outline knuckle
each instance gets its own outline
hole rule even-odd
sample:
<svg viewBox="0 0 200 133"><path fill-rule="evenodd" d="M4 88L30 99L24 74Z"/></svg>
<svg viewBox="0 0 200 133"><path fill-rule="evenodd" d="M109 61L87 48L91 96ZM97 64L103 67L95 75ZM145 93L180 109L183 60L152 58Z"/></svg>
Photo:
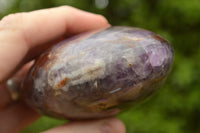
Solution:
<svg viewBox="0 0 200 133"><path fill-rule="evenodd" d="M73 8L71 6L67 5L64 5L60 6L60 8Z"/></svg>
<svg viewBox="0 0 200 133"><path fill-rule="evenodd" d="M2 19L0 22L0 27L5 29L9 29L12 28L10 29L17 28L21 25L23 25L23 19L25 15L25 13L14 13L16 14L11 14L4 17Z"/></svg>
<svg viewBox="0 0 200 133"><path fill-rule="evenodd" d="M74 7L66 5L65 5L58 7L64 10L71 10L76 9Z"/></svg>

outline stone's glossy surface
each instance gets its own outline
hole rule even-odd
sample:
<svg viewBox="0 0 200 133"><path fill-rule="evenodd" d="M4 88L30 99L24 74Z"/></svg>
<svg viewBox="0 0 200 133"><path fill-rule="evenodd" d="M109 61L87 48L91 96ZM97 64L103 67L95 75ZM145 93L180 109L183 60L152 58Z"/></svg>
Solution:
<svg viewBox="0 0 200 133"><path fill-rule="evenodd" d="M44 114L60 118L75 119L86 119L106 117L114 115L120 112L126 106L130 107L139 101L150 95L156 90L157 90L170 71L173 61L173 50L170 44L164 39L158 35L149 31L143 29L126 27L112 27L105 30L73 37L56 45L41 55L29 73L22 89L22 95L28 104Z"/></svg>

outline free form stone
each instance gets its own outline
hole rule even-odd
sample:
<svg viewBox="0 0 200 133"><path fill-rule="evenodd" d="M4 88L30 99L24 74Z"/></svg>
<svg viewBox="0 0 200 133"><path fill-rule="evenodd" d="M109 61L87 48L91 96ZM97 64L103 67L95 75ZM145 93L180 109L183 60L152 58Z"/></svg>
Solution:
<svg viewBox="0 0 200 133"><path fill-rule="evenodd" d="M152 32L139 28L123 27L119 27L111 27L104 30L87 33L75 36L61 42L44 52L38 59L28 75L22 89L22 95L30 106L44 114L60 118L73 119L86 119L106 117L112 116L118 113L125 108L130 107L150 95L157 90L166 78L173 64L173 50L169 42L160 36Z"/></svg>

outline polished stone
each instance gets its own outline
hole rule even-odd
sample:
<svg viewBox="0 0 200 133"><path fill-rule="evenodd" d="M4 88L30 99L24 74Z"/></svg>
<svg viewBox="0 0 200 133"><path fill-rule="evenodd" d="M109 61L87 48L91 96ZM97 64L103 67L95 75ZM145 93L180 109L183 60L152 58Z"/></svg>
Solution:
<svg viewBox="0 0 200 133"><path fill-rule="evenodd" d="M106 117L114 115L118 113L125 108L131 107L157 90L166 78L173 64L173 50L169 42L153 32L138 28L124 27L112 27L105 30L87 33L73 37L69 39L65 40L54 46L42 54L29 73L22 89L22 94L28 104L42 113L48 115L60 118L73 119L85 119Z"/></svg>

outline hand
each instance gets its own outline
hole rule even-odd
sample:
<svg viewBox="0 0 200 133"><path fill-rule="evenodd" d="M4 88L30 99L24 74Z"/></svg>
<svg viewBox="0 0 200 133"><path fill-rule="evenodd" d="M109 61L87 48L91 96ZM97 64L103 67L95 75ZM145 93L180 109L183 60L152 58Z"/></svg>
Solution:
<svg viewBox="0 0 200 133"><path fill-rule="evenodd" d="M41 116L28 107L21 101L13 101L4 83L10 78L16 79L19 82L23 81L28 70L33 63L28 63L44 51L45 49L66 37L72 36L79 33L88 31L100 28L108 27L109 25L105 18L101 16L86 12L67 6L55 8L50 9L40 10L27 13L19 13L10 15L3 18L0 22L0 90L0 133L13 133L18 132L32 122ZM76 122L71 122L65 125L51 129L45 132L46 133L88 133L124 133L125 129L123 123L119 119L113 118L106 118L106 119Z"/></svg>

